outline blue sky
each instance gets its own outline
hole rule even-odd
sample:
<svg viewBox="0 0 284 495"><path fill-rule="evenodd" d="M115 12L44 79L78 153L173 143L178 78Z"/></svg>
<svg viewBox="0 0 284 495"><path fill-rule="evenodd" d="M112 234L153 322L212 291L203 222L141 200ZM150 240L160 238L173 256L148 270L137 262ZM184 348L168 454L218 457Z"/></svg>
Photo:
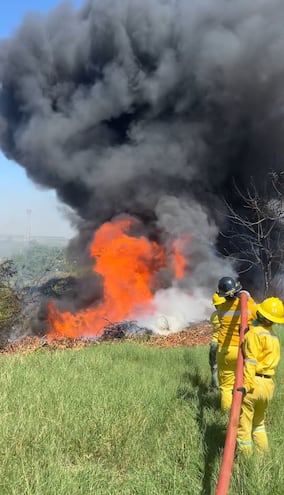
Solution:
<svg viewBox="0 0 284 495"><path fill-rule="evenodd" d="M40 189L30 180L27 177L23 168L13 162L7 160L0 151L0 234L14 234L25 235L27 220L27 210L32 209L31 220L31 233L35 235L55 235L67 237L71 237L74 233L68 221L60 210L60 206L53 191L48 191ZM26 13L30 11L37 11L46 12L62 2L58 0L2 0L0 7L0 38L7 37L12 35ZM77 7L83 3L83 0L73 0L73 5Z"/></svg>

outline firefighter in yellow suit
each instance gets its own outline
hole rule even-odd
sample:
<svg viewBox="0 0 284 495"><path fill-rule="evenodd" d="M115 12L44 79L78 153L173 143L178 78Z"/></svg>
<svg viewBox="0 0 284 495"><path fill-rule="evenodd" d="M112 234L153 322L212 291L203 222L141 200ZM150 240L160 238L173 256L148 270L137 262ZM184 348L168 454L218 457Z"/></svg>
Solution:
<svg viewBox="0 0 284 495"><path fill-rule="evenodd" d="M218 339L219 332L220 328L220 322L218 316L217 310L217 306L225 302L225 298L219 296L216 292L212 298L212 305L215 307L215 311L211 314L210 321L213 327L213 331L212 338L210 343L209 352L209 363L211 371L211 386L214 388L219 388L218 371L217 361Z"/></svg>
<svg viewBox="0 0 284 495"><path fill-rule="evenodd" d="M217 314L220 324L220 328L218 334L218 349L217 358L219 385L221 394L221 410L224 412L230 409L232 401L232 393L234 385L238 353L240 340L239 335L240 331L241 313L241 308L240 295L242 288L239 282L231 277L224 277L219 280L217 293L221 297L225 297L225 302L217 306ZM248 293L248 325L256 318L256 304Z"/></svg>
<svg viewBox="0 0 284 495"><path fill-rule="evenodd" d="M273 333L272 326L273 323L284 323L284 305L280 299L272 297L265 300L257 306L257 319L253 324L245 336L243 344L244 364L244 386L237 389L243 393L243 399L237 438L238 449L249 454L252 450L253 443L259 451L264 451L268 449L268 442L265 427L265 413L269 402L273 396L274 388L274 382L272 378L280 359L280 347L278 337Z"/></svg>

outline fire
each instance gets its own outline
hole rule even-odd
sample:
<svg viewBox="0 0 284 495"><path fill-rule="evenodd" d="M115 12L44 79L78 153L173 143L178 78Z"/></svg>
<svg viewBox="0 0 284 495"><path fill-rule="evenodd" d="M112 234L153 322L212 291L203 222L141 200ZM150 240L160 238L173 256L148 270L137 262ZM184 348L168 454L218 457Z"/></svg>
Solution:
<svg viewBox="0 0 284 495"><path fill-rule="evenodd" d="M93 270L103 276L104 284L104 297L98 305L78 312L74 314L70 312L60 312L52 301L49 306L48 322L49 326L48 336L50 340L67 337L75 338L82 337L98 337L102 335L106 324L134 318L142 314L154 312L153 296L157 286L157 275L160 269L170 266L176 278L182 278L184 274L185 260L180 252L178 243L173 243L171 256L166 252L165 248L143 236L135 237L130 234L130 230L138 221L132 218L126 218L103 224L96 232L90 247L90 255L95 261Z"/></svg>
<svg viewBox="0 0 284 495"><path fill-rule="evenodd" d="M173 266L175 274L176 279L181 279L183 278L185 273L186 261L184 256L182 253L183 249L185 246L190 240L191 239L187 236L183 236L185 237L178 239L174 241L172 245L173 257Z"/></svg>

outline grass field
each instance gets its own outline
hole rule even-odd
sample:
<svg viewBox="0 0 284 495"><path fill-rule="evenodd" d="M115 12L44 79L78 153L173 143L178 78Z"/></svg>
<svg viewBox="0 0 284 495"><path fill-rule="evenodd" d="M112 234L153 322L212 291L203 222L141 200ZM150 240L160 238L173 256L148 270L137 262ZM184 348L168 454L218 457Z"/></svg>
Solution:
<svg viewBox="0 0 284 495"><path fill-rule="evenodd" d="M218 392L210 390L206 347L190 348L158 349L129 342L111 345L105 344L72 351L40 351L27 355L2 355L0 371L0 495L214 495L220 466L222 447L224 443L226 422L218 410ZM231 484L230 495L284 495L284 449L282 435L284 428L284 366L282 362L276 378L277 386L267 421L271 452L262 458L236 459Z"/></svg>

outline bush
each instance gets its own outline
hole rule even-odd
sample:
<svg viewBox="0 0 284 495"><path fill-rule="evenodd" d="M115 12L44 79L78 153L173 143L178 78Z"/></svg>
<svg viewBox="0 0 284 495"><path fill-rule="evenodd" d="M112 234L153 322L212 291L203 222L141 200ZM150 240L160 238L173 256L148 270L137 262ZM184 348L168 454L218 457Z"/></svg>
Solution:
<svg viewBox="0 0 284 495"><path fill-rule="evenodd" d="M2 338L11 328L15 322L20 313L21 306L20 302L20 298L16 291L13 289L12 282L14 275L15 277L16 272L15 268L11 260L7 260L0 262L0 334Z"/></svg>

